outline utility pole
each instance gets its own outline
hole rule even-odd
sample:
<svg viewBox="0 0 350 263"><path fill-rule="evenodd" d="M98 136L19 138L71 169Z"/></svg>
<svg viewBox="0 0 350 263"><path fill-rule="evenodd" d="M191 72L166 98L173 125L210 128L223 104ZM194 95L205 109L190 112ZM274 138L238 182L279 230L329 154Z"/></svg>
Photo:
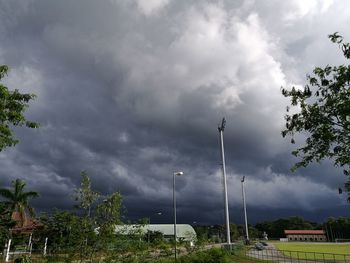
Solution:
<svg viewBox="0 0 350 263"><path fill-rule="evenodd" d="M244 175L241 181L242 187L242 195L243 203L244 213L245 221L246 237L246 241L248 245L249 243L249 234L248 230L247 215L246 207L245 194L244 181L245 183L245 177Z"/></svg>
<svg viewBox="0 0 350 263"><path fill-rule="evenodd" d="M224 147L223 138L223 134L225 127L226 121L224 117L222 120L221 126L218 127L219 134L220 138L220 146L222 162L222 168L223 178L224 190L225 210L226 228L227 240L227 244L229 245L231 244L230 233L230 227L229 222L230 224L229 217L228 202L227 183L226 177L225 162Z"/></svg>

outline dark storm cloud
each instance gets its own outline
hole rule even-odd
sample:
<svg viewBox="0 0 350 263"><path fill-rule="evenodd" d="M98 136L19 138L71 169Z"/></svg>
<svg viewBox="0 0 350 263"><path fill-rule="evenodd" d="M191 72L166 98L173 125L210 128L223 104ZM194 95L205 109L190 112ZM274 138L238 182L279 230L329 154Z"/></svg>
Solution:
<svg viewBox="0 0 350 263"><path fill-rule="evenodd" d="M2 186L7 185L16 177L24 178L30 187L40 192L42 197L34 202L38 210L46 210L56 207L68 209L72 206L72 192L79 184L81 170L87 170L96 189L104 195L119 190L123 195L129 218L152 217L162 210L159 222L169 222L172 212L172 173L181 169L186 175L177 179L177 185L180 222L223 222L222 188L217 125L224 115L227 119L225 134L226 159L230 197L230 208L233 219L239 221L241 212L240 179L244 174L247 179L247 199L252 220L264 219L263 209L276 216L286 210L310 216L311 211L331 211L330 207L344 205L344 200L335 190L345 182L338 170L332 167L330 162L304 169L292 175L289 171L296 159L290 155L292 146L280 136L285 107L288 103L280 94L280 86L303 85L306 73L311 71L314 65L341 61L336 49L325 54L324 50L331 48L325 36L334 31L344 32L348 21L346 1L290 1L286 3L278 1L246 1L194 2L165 0L151 1L55 1L0 1L0 31L3 39L0 44L0 61L13 69L5 81L9 87L37 94L37 100L31 104L27 117L41 122L41 128L34 131L21 129L15 130L21 142L13 149L8 149L0 154ZM277 18L271 11L271 6L282 15ZM320 212L320 218L328 212Z"/></svg>

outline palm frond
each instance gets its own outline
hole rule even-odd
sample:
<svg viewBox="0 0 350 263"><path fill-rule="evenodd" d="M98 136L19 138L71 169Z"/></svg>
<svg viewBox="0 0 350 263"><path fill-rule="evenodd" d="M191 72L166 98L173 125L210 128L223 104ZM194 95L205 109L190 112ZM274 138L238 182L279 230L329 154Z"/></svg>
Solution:
<svg viewBox="0 0 350 263"><path fill-rule="evenodd" d="M34 191L29 191L31 192L26 192L22 194L23 198L22 199L34 198L39 197L39 193Z"/></svg>
<svg viewBox="0 0 350 263"><path fill-rule="evenodd" d="M7 199L12 200L14 199L14 195L12 191L8 189L3 189L5 188L1 189L0 190L0 196L1 196Z"/></svg>

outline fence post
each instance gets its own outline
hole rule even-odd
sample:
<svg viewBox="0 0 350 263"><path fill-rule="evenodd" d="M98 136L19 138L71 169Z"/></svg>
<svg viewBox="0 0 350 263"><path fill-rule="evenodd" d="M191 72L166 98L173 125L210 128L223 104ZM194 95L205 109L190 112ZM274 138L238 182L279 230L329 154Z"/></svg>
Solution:
<svg viewBox="0 0 350 263"><path fill-rule="evenodd" d="M45 241L43 253L44 258L45 257L47 253L47 243L48 239L46 236Z"/></svg>
<svg viewBox="0 0 350 263"><path fill-rule="evenodd" d="M30 251L31 249L32 237L32 233L30 233L29 242L28 240L27 250Z"/></svg>
<svg viewBox="0 0 350 263"><path fill-rule="evenodd" d="M32 253L32 249L33 243L31 243L30 248L30 254L29 252L30 256Z"/></svg>
<svg viewBox="0 0 350 263"><path fill-rule="evenodd" d="M7 246L6 254L5 261L6 262L10 261L9 260L10 248L12 239L9 239Z"/></svg>

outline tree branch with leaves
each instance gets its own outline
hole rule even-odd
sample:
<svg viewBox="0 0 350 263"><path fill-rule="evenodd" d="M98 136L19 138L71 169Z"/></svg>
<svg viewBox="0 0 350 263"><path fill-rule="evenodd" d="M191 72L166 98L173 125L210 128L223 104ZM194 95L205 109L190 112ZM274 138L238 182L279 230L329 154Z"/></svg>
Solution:
<svg viewBox="0 0 350 263"><path fill-rule="evenodd" d="M29 128L38 128L39 124L33 121L29 121L25 118L24 113L27 107L29 102L35 98L35 94L21 94L16 88L14 91L10 91L7 87L0 83L0 153L4 148L16 145L18 141L14 136L11 126L25 126ZM9 68L5 65L0 65L0 80L4 78L8 74Z"/></svg>
<svg viewBox="0 0 350 263"><path fill-rule="evenodd" d="M313 162L319 162L328 158L333 160L335 166L342 167L345 175L350 177L350 172L349 168L350 164L350 65L327 66L323 68L317 67L313 70L313 74L307 76L308 85L307 83L302 91L294 87L290 90L282 89L282 94L291 99L291 105L297 112L291 114L290 107L287 107L287 114L285 115L286 127L282 132L282 137L291 136L291 143L295 144L295 135L302 133L307 136L305 144L291 153L297 157L301 157L300 161L296 163L292 169L294 171L298 168L307 166ZM331 41L339 46L345 58L350 60L350 44L345 42L343 38L337 32L328 36ZM350 201L350 180L344 185L349 194L348 200Z"/></svg>

